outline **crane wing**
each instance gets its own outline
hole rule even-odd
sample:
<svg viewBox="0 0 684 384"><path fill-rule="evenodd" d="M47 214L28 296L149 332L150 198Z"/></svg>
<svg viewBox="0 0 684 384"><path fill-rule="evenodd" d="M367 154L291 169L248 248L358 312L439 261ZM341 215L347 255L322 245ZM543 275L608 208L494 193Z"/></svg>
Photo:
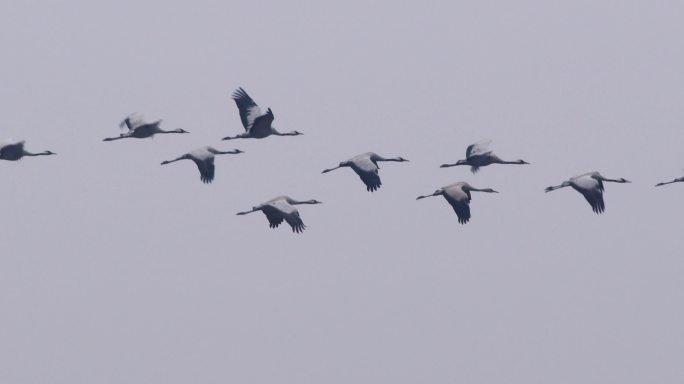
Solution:
<svg viewBox="0 0 684 384"><path fill-rule="evenodd" d="M200 176L203 183L208 184L212 182L214 178L215 172L214 157L210 157L202 160L193 158L193 160L197 166L200 173Z"/></svg>
<svg viewBox="0 0 684 384"><path fill-rule="evenodd" d="M466 201L460 201L447 196L446 195L446 199L452 207L457 216L459 224L466 224L470 220L471 216L469 205Z"/></svg>
<svg viewBox="0 0 684 384"><path fill-rule="evenodd" d="M359 157L352 159L352 168L358 175L366 186L368 191L372 192L377 190L381 186L381 182L378 171L378 167L373 163L369 157L364 157L358 158Z"/></svg>
<svg viewBox="0 0 684 384"><path fill-rule="evenodd" d="M278 200L271 203L271 206L279 212L281 217L291 226L293 232L300 233L306 228L301 218L297 209L285 201L283 200Z"/></svg>
<svg viewBox="0 0 684 384"><path fill-rule="evenodd" d="M264 204L261 210L269 221L269 228L277 228L283 221L283 216L279 209L277 209L272 203Z"/></svg>
<svg viewBox="0 0 684 384"><path fill-rule="evenodd" d="M592 189L593 190L581 190L580 192L585 198L592 208L593 211L598 214L603 213L605 209L605 205L602 192L600 190L596 190Z"/></svg>
<svg viewBox="0 0 684 384"><path fill-rule="evenodd" d="M125 118L121 123L120 121L119 127L123 129L126 128L130 131L134 130L138 127L145 124L143 115L137 112L131 114Z"/></svg>
<svg viewBox="0 0 684 384"><path fill-rule="evenodd" d="M254 136L259 137L264 137L269 135L271 130L271 125L274 119L274 116L271 109L269 107L265 114L256 117L253 122L249 130Z"/></svg>
<svg viewBox="0 0 684 384"><path fill-rule="evenodd" d="M484 140L477 143L472 144L467 147L466 154L466 158L470 158L472 156L481 155L490 152L489 146L493 140Z"/></svg>
<svg viewBox="0 0 684 384"><path fill-rule="evenodd" d="M246 93L242 87L239 87L232 95L232 97L238 107L242 123L246 131L249 131L257 118L262 115L261 109L259 107L250 96Z"/></svg>

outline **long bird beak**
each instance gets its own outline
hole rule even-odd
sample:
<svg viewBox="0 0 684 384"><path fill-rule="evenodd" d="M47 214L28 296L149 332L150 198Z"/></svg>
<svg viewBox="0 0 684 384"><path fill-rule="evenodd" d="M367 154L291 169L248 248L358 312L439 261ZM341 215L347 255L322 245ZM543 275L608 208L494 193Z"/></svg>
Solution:
<svg viewBox="0 0 684 384"><path fill-rule="evenodd" d="M445 168L454 166L457 164L444 164L440 165L440 168Z"/></svg>
<svg viewBox="0 0 684 384"><path fill-rule="evenodd" d="M436 196L433 194L429 195L419 196L415 199L418 200L423 199L429 197Z"/></svg>
<svg viewBox="0 0 684 384"><path fill-rule="evenodd" d="M223 141L227 140L230 140L234 138L229 136L227 137L225 137L220 140L225 140Z"/></svg>

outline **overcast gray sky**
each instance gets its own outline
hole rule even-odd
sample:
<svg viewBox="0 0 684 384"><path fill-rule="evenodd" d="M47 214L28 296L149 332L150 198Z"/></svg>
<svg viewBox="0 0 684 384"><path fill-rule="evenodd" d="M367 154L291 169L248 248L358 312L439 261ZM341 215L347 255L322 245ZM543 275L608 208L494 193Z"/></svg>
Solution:
<svg viewBox="0 0 684 384"><path fill-rule="evenodd" d="M0 163L3 208L0 223L0 383L527 383L681 383L684 378L684 269L682 229L683 184L654 189L654 183L683 175L684 5L676 1L523 1L367 2L166 2L16 1L0 3L0 112L0 139L27 140L27 150L53 150L59 155ZM223 142L218 139L243 131L230 92L242 85L260 106L273 108L277 129L304 131L304 136ZM299 208L308 230L297 236L286 226L272 231L261 213L242 217L234 214L280 194L325 202ZM581 195L569 189L545 194L543 188L592 169L634 184L607 184L605 215L595 215ZM382 165L383 188L371 195L349 168L321 176L320 170L368 150L412 161ZM461 179L502 193L473 195L471 223L461 226L444 198L415 201L415 197ZM466 167L440 169L438 165L463 158L467 144L493 138L492 148L503 158L530 160L530 166L490 166L473 176ZM163 129L184 128L192 134L103 143L102 138L119 134L118 121L135 110L151 120L163 118ZM183 161L162 168L158 163L203 145L246 151L243 155L218 157L215 183L203 185L193 163Z"/></svg>

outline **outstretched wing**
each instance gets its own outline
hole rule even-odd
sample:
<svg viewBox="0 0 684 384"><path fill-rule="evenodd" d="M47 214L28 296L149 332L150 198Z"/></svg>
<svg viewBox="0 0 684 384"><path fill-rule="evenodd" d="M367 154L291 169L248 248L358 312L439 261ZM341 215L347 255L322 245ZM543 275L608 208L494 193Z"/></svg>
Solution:
<svg viewBox="0 0 684 384"><path fill-rule="evenodd" d="M144 119L142 114L138 113L133 113L128 116L121 122L120 121L119 127L123 129L126 128L130 131L134 130L138 127L145 124Z"/></svg>
<svg viewBox="0 0 684 384"><path fill-rule="evenodd" d="M269 222L269 228L277 228L283 221L283 215L273 204L269 203L263 206L261 210L267 218Z"/></svg>
<svg viewBox="0 0 684 384"><path fill-rule="evenodd" d="M452 207L457 216L459 224L466 224L470 220L471 216L469 205L466 201L460 201L447 196L446 199Z"/></svg>
<svg viewBox="0 0 684 384"><path fill-rule="evenodd" d="M358 175L366 186L369 192L373 192L377 190L382 184L379 176L378 167L373 163L369 157L365 157L361 158L356 158L352 159L352 168Z"/></svg>
<svg viewBox="0 0 684 384"><path fill-rule="evenodd" d="M477 143L472 144L467 147L466 154L466 158L470 158L472 156L481 155L490 152L489 147L489 146L492 141L490 140L484 140Z"/></svg>
<svg viewBox="0 0 684 384"><path fill-rule="evenodd" d="M261 109L259 107L250 96L246 93L242 87L239 87L232 95L232 97L238 107L242 123L246 131L249 131L257 118L262 115Z"/></svg>
<svg viewBox="0 0 684 384"><path fill-rule="evenodd" d="M210 157L205 159L199 159L193 158L193 160L197 166L200 173L200 176L203 183L208 184L212 182L214 178L215 172L214 157Z"/></svg>
<svg viewBox="0 0 684 384"><path fill-rule="evenodd" d="M281 216L291 227L293 232L298 233L303 232L306 227L303 222L301 218L297 209L283 200L279 200L270 204L280 212Z"/></svg>
<svg viewBox="0 0 684 384"><path fill-rule="evenodd" d="M253 122L250 129L249 128L250 133L256 137L263 137L268 136L271 132L271 125L274 119L274 116L271 109L269 107L265 114L256 117Z"/></svg>
<svg viewBox="0 0 684 384"><path fill-rule="evenodd" d="M585 197L585 198L592 208L592 210L597 214L602 214L605 210L605 205L602 192L597 190L583 190L579 192Z"/></svg>
<svg viewBox="0 0 684 384"><path fill-rule="evenodd" d="M592 172L571 178L571 184L574 189L582 194L590 205L595 213L599 214L604 212L605 206L603 196L604 185L600 175L596 172Z"/></svg>

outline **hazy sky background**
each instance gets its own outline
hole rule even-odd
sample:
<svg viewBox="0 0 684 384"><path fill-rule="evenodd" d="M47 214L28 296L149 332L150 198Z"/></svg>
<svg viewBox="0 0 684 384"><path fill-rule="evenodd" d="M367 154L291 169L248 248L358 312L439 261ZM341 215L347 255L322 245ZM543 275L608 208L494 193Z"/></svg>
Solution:
<svg viewBox="0 0 684 384"><path fill-rule="evenodd" d="M170 2L10 1L0 2L0 139L26 140L29 151L53 150L59 155L0 163L2 208L0 224L0 383L487 383L682 383L684 379L684 265L682 232L684 184L654 189L654 183L683 175L684 5L677 1L526 1L412 2ZM303 131L305 136L221 142L219 138L243 132L231 93L242 85L259 105L273 108L277 129ZM286 226L272 231L262 213L239 217L234 214L281 194L325 203L299 208L308 230L297 236ZM581 195L569 188L545 195L543 188L592 169L634 184L607 184L605 215L595 215ZM382 165L383 188L371 195L350 168L323 175L319 171L368 150L412 161ZM415 201L415 197L459 180L501 191L499 195L473 194L471 223L461 226L444 198ZM438 165L463 158L467 144L493 138L492 149L504 159L526 159L530 166L490 166L473 176L466 167L440 169ZM192 134L105 143L100 139L119 134L118 122L135 110L168 129L182 127ZM245 150L243 155L217 157L215 183L202 185L195 165L188 161L162 167L158 163L204 145Z"/></svg>

